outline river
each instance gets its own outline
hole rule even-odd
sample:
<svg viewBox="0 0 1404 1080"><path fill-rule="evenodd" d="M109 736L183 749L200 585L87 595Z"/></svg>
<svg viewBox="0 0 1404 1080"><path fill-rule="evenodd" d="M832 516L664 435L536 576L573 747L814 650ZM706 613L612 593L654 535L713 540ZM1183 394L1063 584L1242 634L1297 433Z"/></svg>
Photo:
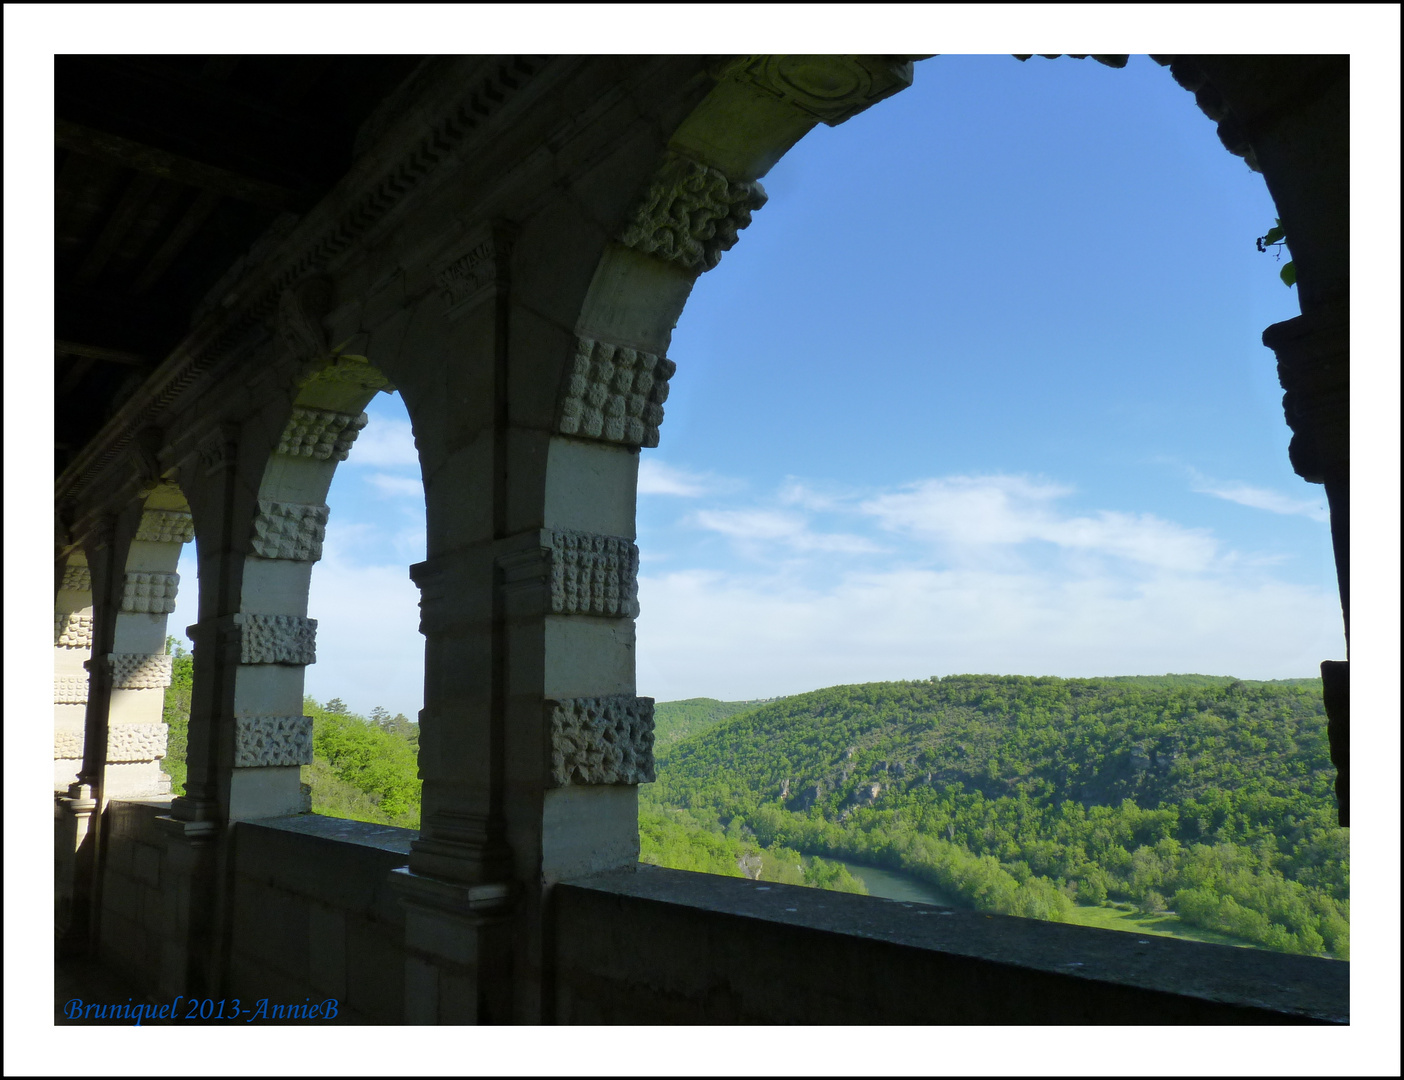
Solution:
<svg viewBox="0 0 1404 1080"><path fill-rule="evenodd" d="M937 887L908 873L860 864L825 856L828 861L837 862L867 886L870 895L893 900L956 907L965 906L950 898Z"/></svg>

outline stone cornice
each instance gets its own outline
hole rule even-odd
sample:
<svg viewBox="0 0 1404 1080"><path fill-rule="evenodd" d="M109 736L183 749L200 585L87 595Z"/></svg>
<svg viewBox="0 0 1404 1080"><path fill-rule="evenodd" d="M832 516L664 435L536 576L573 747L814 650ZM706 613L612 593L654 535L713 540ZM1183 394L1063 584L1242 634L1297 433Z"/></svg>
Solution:
<svg viewBox="0 0 1404 1080"><path fill-rule="evenodd" d="M166 359L137 394L125 404L57 479L56 501L74 503L131 453L136 433L168 416L198 382L217 376L268 335L285 293L350 249L440 166L463 154L536 76L556 62L547 57L500 57L473 62L471 77L453 85L464 73L453 66L424 88L416 102L404 102L403 121L389 125L385 135L365 152L338 185L257 264L233 271L215 290L216 305ZM103 485L107 493L120 494L127 485L120 481ZM428 117L415 126L414 117Z"/></svg>

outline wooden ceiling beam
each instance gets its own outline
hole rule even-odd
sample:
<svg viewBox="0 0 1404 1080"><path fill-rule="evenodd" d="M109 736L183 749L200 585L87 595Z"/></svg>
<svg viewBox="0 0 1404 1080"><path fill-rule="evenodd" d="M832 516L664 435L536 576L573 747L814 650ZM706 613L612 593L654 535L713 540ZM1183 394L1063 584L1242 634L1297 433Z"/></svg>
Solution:
<svg viewBox="0 0 1404 1080"><path fill-rule="evenodd" d="M86 156L111 161L138 172L209 191L245 202L277 209L284 209L293 202L295 194L291 189L178 155L148 145L56 117L56 142L58 146Z"/></svg>
<svg viewBox="0 0 1404 1080"><path fill-rule="evenodd" d="M55 339L56 354L80 357L92 360L99 360L131 366L143 366L149 363L149 358L133 352L59 339Z"/></svg>

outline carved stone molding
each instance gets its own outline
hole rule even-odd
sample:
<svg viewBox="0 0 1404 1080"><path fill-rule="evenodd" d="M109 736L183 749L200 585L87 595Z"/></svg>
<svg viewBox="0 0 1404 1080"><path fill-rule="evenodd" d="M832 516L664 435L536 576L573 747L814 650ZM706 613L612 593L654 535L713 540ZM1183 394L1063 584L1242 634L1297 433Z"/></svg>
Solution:
<svg viewBox="0 0 1404 1080"><path fill-rule="evenodd" d="M744 57L723 69L725 74L748 82L763 93L783 100L830 126L839 124L887 97L911 85L913 76L912 59L897 56L819 55L765 55Z"/></svg>
<svg viewBox="0 0 1404 1080"><path fill-rule="evenodd" d="M211 476L234 465L237 456L238 434L238 425L222 423L202 439L198 447L198 457L205 476Z"/></svg>
<svg viewBox="0 0 1404 1080"><path fill-rule="evenodd" d="M550 731L551 759L551 782L553 786L616 784L632 785L655 781L653 749L654 699L623 695L570 699L547 702Z"/></svg>
<svg viewBox="0 0 1404 1080"><path fill-rule="evenodd" d="M287 503L259 499L259 512L254 521L252 545L255 553L262 558L304 561L316 561L320 559L329 511L327 505Z"/></svg>
<svg viewBox="0 0 1404 1080"><path fill-rule="evenodd" d="M304 386L311 382L351 385L365 390L390 392L396 389L386 376L366 359L347 355L337 355L318 367L300 384Z"/></svg>
<svg viewBox="0 0 1404 1080"><path fill-rule="evenodd" d="M308 716L237 716L235 720L235 753L234 768L307 765L312 763L312 718Z"/></svg>
<svg viewBox="0 0 1404 1080"><path fill-rule="evenodd" d="M292 415L281 437L277 452L291 456L309 457L318 460L346 460L352 445L369 418L364 412L356 415L320 409L294 408Z"/></svg>
<svg viewBox="0 0 1404 1080"><path fill-rule="evenodd" d="M324 357L330 350L322 320L333 308L333 284L328 278L314 275L284 290L279 297L274 322L275 333L280 343L298 359L310 360Z"/></svg>
<svg viewBox="0 0 1404 1080"><path fill-rule="evenodd" d="M174 611L180 575L173 572L130 572L125 575L120 610L125 613L140 613L165 614Z"/></svg>
<svg viewBox="0 0 1404 1080"><path fill-rule="evenodd" d="M672 360L628 347L580 337L562 395L558 430L563 434L597 439L630 446L657 447L664 414L662 407L668 396L670 379L677 369Z"/></svg>
<svg viewBox="0 0 1404 1080"><path fill-rule="evenodd" d="M737 242L739 231L750 224L752 212L766 204L767 196L758 181L732 181L720 171L670 151L617 239L626 246L679 264L697 273L715 268L722 254Z"/></svg>
<svg viewBox="0 0 1404 1080"><path fill-rule="evenodd" d="M162 689L170 685L172 676L172 657L163 653L148 654L140 653L115 653L107 655L113 678L113 689Z"/></svg>
<svg viewBox="0 0 1404 1080"><path fill-rule="evenodd" d="M91 615L74 613L55 613L54 645L64 648L91 648L92 642L93 620Z"/></svg>
<svg viewBox="0 0 1404 1080"><path fill-rule="evenodd" d="M84 737L82 731L56 731L54 735L54 747L53 754L54 760L81 760L83 756Z"/></svg>
<svg viewBox="0 0 1404 1080"><path fill-rule="evenodd" d="M88 698L89 680L86 675L65 675L54 677L54 704L86 704Z"/></svg>
<svg viewBox="0 0 1404 1080"><path fill-rule="evenodd" d="M481 229L470 239L467 251L446 265L436 276L436 283L447 305L449 315L454 316L468 309L508 283L510 254L515 240L515 229L504 223L494 223Z"/></svg>
<svg viewBox="0 0 1404 1080"><path fill-rule="evenodd" d="M108 730L107 763L134 763L155 761L167 757L168 729L164 722L148 723L114 723ZM83 731L56 731L54 738L53 760L82 760L85 738Z"/></svg>
<svg viewBox="0 0 1404 1080"><path fill-rule="evenodd" d="M168 510L148 510L143 513L139 527L134 539L140 541L162 543L189 543L194 537L193 517L189 512Z"/></svg>
<svg viewBox="0 0 1404 1080"><path fill-rule="evenodd" d="M107 758L109 763L143 762L164 759L167 753L168 727L163 722L148 723L114 723L109 727Z"/></svg>
<svg viewBox="0 0 1404 1080"><path fill-rule="evenodd" d="M240 662L244 664L270 664L305 665L315 663L315 641L317 620L293 615L272 615L241 613L233 617L240 634Z"/></svg>
<svg viewBox="0 0 1404 1080"><path fill-rule="evenodd" d="M65 566L61 584L61 589L85 592L91 592L91 576L90 567L83 565Z"/></svg>
<svg viewBox="0 0 1404 1080"><path fill-rule="evenodd" d="M625 538L570 531L557 531L552 534L550 594L551 611L560 614L582 614L619 617L634 617L638 615L637 590L639 551L633 542Z"/></svg>

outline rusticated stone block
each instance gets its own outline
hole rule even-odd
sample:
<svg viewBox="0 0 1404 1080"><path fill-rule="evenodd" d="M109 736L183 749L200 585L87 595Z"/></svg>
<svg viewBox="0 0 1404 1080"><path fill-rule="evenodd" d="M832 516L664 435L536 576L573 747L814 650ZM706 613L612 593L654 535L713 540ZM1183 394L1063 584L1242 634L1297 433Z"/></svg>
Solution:
<svg viewBox="0 0 1404 1080"><path fill-rule="evenodd" d="M143 513L139 527L134 539L140 541L163 543L186 543L194 539L194 529L193 518L190 512L166 510L148 510Z"/></svg>
<svg viewBox="0 0 1404 1080"><path fill-rule="evenodd" d="M172 572L130 572L125 575L120 611L127 613L165 614L174 611L179 580L179 574Z"/></svg>
<svg viewBox="0 0 1404 1080"><path fill-rule="evenodd" d="M109 655L114 689L161 689L170 685L172 673L172 656L163 654L122 653Z"/></svg>
<svg viewBox="0 0 1404 1080"><path fill-rule="evenodd" d="M168 729L166 724L159 722L149 723L116 723L109 727L107 761L116 763L154 761L166 757Z"/></svg>
<svg viewBox="0 0 1404 1080"><path fill-rule="evenodd" d="M619 238L620 242L641 252L662 258L699 272L715 268L722 254L737 242L739 231L751 223L751 213L763 206L768 198L758 181L732 181L720 171L674 153L669 152Z"/></svg>
<svg viewBox="0 0 1404 1080"><path fill-rule="evenodd" d="M81 760L83 756L84 737L82 731L56 731L54 737L54 747L53 756L54 760Z"/></svg>
<svg viewBox="0 0 1404 1080"><path fill-rule="evenodd" d="M264 558L304 561L315 561L321 558L322 548L329 511L327 505L286 503L260 499L259 512L254 521L252 546L256 554Z"/></svg>
<svg viewBox="0 0 1404 1080"><path fill-rule="evenodd" d="M66 566L62 578L61 589L87 592L91 592L91 577L90 568L84 565Z"/></svg>
<svg viewBox="0 0 1404 1080"><path fill-rule="evenodd" d="M550 727L552 785L557 787L592 784L635 784L655 781L653 749L654 699L622 694L609 697L568 699L547 703Z"/></svg>
<svg viewBox="0 0 1404 1080"><path fill-rule="evenodd" d="M312 764L312 718L308 716L240 716L236 718L234 767L297 766Z"/></svg>
<svg viewBox="0 0 1404 1080"><path fill-rule="evenodd" d="M593 438L626 445L656 447L670 380L677 367L671 360L627 347L578 337L575 356L565 385L558 430L563 434Z"/></svg>
<svg viewBox="0 0 1404 1080"><path fill-rule="evenodd" d="M286 455L308 457L318 460L346 460L351 446L368 421L368 417L364 412L355 415L320 409L294 408L292 415L281 437L277 452Z"/></svg>
<svg viewBox="0 0 1404 1080"><path fill-rule="evenodd" d="M66 675L54 677L54 704L86 704L88 697L89 681L87 675Z"/></svg>
<svg viewBox="0 0 1404 1080"><path fill-rule="evenodd" d="M56 646L66 648L91 648L93 623L91 615L72 613L56 613L54 639Z"/></svg>
<svg viewBox="0 0 1404 1080"><path fill-rule="evenodd" d="M233 616L240 633L240 662L246 664L275 663L293 665L305 665L315 663L316 620L292 615L270 615L242 613Z"/></svg>
<svg viewBox="0 0 1404 1080"><path fill-rule="evenodd" d="M639 551L633 542L625 538L570 531L556 531L552 536L551 575L551 611L562 614L582 614L632 618L638 614L637 591Z"/></svg>

